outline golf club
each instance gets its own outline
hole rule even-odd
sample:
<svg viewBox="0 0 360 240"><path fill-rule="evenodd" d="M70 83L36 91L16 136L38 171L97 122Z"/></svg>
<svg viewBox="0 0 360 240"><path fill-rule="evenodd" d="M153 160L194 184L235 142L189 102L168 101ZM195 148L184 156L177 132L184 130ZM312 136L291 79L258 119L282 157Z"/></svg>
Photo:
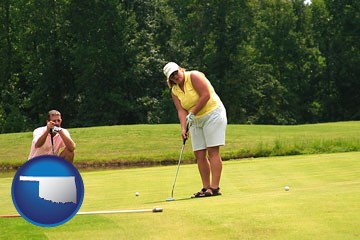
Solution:
<svg viewBox="0 0 360 240"><path fill-rule="evenodd" d="M164 209L156 207L158 208L147 209L143 209L127 210L112 210L98 211L82 212L78 212L77 215L86 215L103 214L107 214L124 213L133 213L150 212L156 213L159 212L163 212L163 210Z"/></svg>
<svg viewBox="0 0 360 240"><path fill-rule="evenodd" d="M51 139L52 149L52 154L55 155L54 150L53 134L53 129L51 129L50 132Z"/></svg>
<svg viewBox="0 0 360 240"><path fill-rule="evenodd" d="M77 212L76 216L77 215L88 215L103 214L107 214L126 213L133 213L152 212L154 213L163 212L163 209L158 207L150 209L144 209L126 210L109 210L97 211L81 212ZM12 218L21 217L21 215L19 214L8 214L6 215L0 215L0 218Z"/></svg>
<svg viewBox="0 0 360 240"><path fill-rule="evenodd" d="M182 157L182 156L184 149L187 138L183 139L183 142L182 147L180 152L180 156L179 158L177 167L176 172L174 179L174 180L171 193L171 197L167 198L166 201L174 201L175 199L173 195L176 181L180 165ZM186 126L186 133L188 132L189 128L190 127Z"/></svg>

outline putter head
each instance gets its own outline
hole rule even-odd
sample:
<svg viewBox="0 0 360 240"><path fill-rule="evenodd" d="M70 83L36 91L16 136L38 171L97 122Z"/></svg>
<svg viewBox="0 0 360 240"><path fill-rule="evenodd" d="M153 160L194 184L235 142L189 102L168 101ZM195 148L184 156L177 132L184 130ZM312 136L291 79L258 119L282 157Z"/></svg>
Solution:
<svg viewBox="0 0 360 240"><path fill-rule="evenodd" d="M172 197L170 197L165 200L167 201L174 201L176 199Z"/></svg>
<svg viewBox="0 0 360 240"><path fill-rule="evenodd" d="M157 208L153 208L152 212L163 212L163 209L158 207Z"/></svg>

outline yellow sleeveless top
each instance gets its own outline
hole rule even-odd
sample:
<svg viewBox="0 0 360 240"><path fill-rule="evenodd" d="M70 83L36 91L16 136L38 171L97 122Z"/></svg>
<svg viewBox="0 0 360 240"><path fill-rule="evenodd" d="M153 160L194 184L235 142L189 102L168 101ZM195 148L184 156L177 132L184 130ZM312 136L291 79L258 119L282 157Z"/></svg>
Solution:
<svg viewBox="0 0 360 240"><path fill-rule="evenodd" d="M189 112L195 105L199 97L198 93L196 91L193 87L190 76L191 72L185 70L184 91L176 84L172 86L172 93L176 96L178 97L183 108ZM221 104L221 101L210 82L205 76L202 72L201 74L205 77L207 84L207 86L210 92L210 98L203 108L196 114L196 118L202 117L203 116L218 108L219 104Z"/></svg>

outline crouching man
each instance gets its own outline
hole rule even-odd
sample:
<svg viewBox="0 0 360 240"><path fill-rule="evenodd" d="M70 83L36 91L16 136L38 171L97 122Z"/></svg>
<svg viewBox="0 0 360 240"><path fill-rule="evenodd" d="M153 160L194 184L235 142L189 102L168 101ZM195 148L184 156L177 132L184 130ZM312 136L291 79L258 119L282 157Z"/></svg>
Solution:
<svg viewBox="0 0 360 240"><path fill-rule="evenodd" d="M48 112L46 126L41 127L37 128L33 131L33 138L30 152L29 159L42 155L56 155L67 160L68 162L73 163L75 154L74 152L76 147L75 143L72 139L69 132L65 129L61 127L62 120L60 112L56 110L52 110Z"/></svg>

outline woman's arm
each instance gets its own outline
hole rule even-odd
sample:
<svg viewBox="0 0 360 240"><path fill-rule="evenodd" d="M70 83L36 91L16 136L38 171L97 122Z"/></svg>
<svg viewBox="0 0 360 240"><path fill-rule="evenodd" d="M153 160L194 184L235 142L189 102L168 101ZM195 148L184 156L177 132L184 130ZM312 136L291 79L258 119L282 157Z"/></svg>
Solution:
<svg viewBox="0 0 360 240"><path fill-rule="evenodd" d="M180 100L172 93L171 93L173 101L178 113L178 116L180 123L182 131L182 135L183 139L186 139L187 137L186 117L188 113L187 112L181 105Z"/></svg>
<svg viewBox="0 0 360 240"><path fill-rule="evenodd" d="M190 77L194 90L198 93L199 97L198 101L196 102L194 106L190 111L191 112L195 115L204 107L210 98L210 91L207 84L207 80L203 74L199 72L195 71L191 73Z"/></svg>

